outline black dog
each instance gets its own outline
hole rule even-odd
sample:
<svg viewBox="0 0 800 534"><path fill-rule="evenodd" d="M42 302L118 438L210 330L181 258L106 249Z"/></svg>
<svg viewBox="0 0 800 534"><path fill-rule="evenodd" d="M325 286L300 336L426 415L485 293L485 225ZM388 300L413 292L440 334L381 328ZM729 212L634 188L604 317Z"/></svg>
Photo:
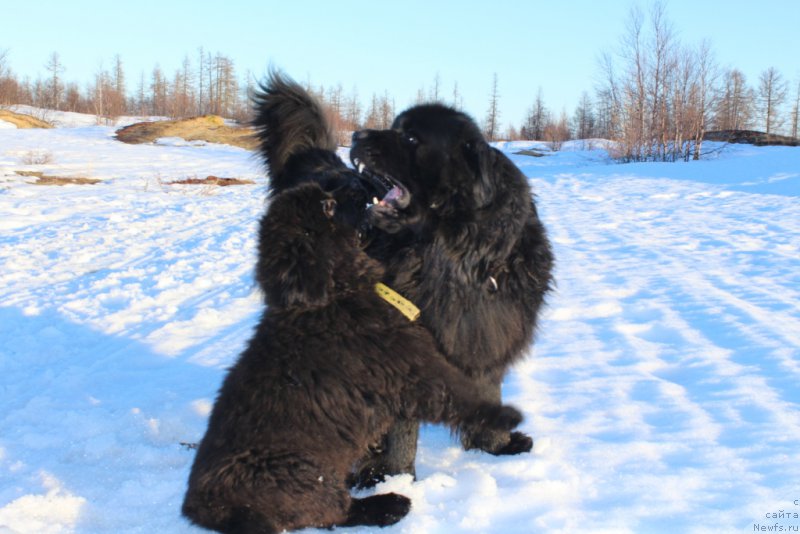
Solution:
<svg viewBox="0 0 800 534"><path fill-rule="evenodd" d="M312 165L312 170L273 185L272 202L261 221L257 275L268 306L248 346L224 380L192 468L182 512L197 525L227 533L269 533L308 527L393 524L408 512L411 501L400 495L386 494L360 499L351 498L346 484L353 465L366 454L369 445L379 440L397 418L442 422L467 435L512 430L522 419L518 411L475 392L477 386L438 352L429 331L399 311L409 305L396 296L381 296L375 287L384 275L381 265L363 253L353 221L359 219L365 204L345 177L326 179L327 173ZM290 154L276 166L277 176L291 167L293 157L304 164L315 159L296 145L282 144L283 134L277 122L264 149L271 167L276 154ZM273 75L270 90L286 82ZM260 101L274 103L275 92Z"/></svg>
<svg viewBox="0 0 800 534"><path fill-rule="evenodd" d="M422 309L422 321L432 331L442 351L450 362L480 383L483 394L500 402L502 378L511 364L520 359L531 343L536 326L538 312L552 283L553 254L526 178L506 156L487 144L472 118L441 104L415 106L399 115L389 130L355 132L350 159L378 198L368 213L371 224L380 231L367 251L387 268L387 282ZM418 424L411 422L398 425L386 438L384 453L365 462L358 478L366 486L387 474L413 472ZM462 435L462 445L498 454L513 454L531 450L532 440L521 432Z"/></svg>

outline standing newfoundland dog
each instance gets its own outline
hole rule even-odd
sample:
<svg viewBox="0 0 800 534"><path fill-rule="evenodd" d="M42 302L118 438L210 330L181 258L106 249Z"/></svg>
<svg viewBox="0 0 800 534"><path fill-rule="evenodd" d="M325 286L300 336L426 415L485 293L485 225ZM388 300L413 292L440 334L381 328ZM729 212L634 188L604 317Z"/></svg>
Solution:
<svg viewBox="0 0 800 534"><path fill-rule="evenodd" d="M302 123L291 111L309 113L302 89L274 74L261 99L262 118L274 118L278 111L289 113L274 123L269 133L262 132L266 157L278 180L267 212L260 222L257 276L268 305L247 348L226 376L213 409L206 434L199 444L182 510L197 525L227 533L273 533L307 527L392 524L409 512L410 500L392 493L363 498L351 498L347 482L353 467L398 418L446 423L464 435L511 431L521 420L520 412L476 391L476 384L439 354L429 330L401 313L405 301L382 286L383 268L362 250L354 223L363 215L365 199L346 177L358 180L344 165L325 170L331 159L317 148L323 137L314 136L313 128L292 128Z"/></svg>
<svg viewBox="0 0 800 534"><path fill-rule="evenodd" d="M447 360L481 384L480 393L499 402L503 377L509 366L522 357L532 341L539 311L552 283L553 254L526 178L504 154L487 144L475 122L465 114L440 104L418 105L398 115L390 130L364 130L354 134L350 160L376 195L367 219L378 232L367 251L386 267L386 282L420 307L422 322L431 330ZM367 486L388 474L414 471L418 423L410 421L396 425L372 457L362 467L357 481ZM464 448L476 448L496 454L514 454L531 450L533 440L521 432L462 433Z"/></svg>

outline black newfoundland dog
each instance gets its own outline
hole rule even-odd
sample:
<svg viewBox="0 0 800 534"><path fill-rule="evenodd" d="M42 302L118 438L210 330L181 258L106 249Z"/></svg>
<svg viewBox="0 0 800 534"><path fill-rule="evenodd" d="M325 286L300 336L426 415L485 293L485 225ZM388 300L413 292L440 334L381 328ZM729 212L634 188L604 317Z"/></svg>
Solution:
<svg viewBox="0 0 800 534"><path fill-rule="evenodd" d="M408 304L378 283L384 276L382 266L363 252L354 222L362 217L366 199L350 181L359 179L341 163L328 170L330 153L317 150L327 141L324 132L301 128L303 114L320 111L301 88L274 74L259 98L261 124L271 128L261 134L265 153L276 180L271 202L260 224L257 278L265 294L267 307L248 346L224 380L194 462L182 513L197 525L228 533L272 533L308 527L393 524L409 512L410 500L394 493L358 499L350 496L347 481L353 467L398 418L446 423L466 435L511 431L521 420L520 412L476 391L477 386L438 352L428 330L399 311ZM273 123L278 110L289 114Z"/></svg>
<svg viewBox="0 0 800 534"><path fill-rule="evenodd" d="M502 380L509 366L522 357L532 341L539 311L552 283L553 254L543 225L539 218L527 179L506 156L488 144L471 117L440 104L418 105L398 115L390 130L367 130L354 133L350 159L376 197L367 218L377 232L367 252L380 261L387 271L385 281L421 308L421 321L430 329L446 359L480 384L480 394L500 401ZM404 472L413 473L418 424L412 421L398 424L388 435L375 455L363 465L357 481L367 486L386 475ZM514 454L531 450L532 440L523 433L500 432L475 434L462 433L462 443L466 449L478 448L495 454Z"/></svg>

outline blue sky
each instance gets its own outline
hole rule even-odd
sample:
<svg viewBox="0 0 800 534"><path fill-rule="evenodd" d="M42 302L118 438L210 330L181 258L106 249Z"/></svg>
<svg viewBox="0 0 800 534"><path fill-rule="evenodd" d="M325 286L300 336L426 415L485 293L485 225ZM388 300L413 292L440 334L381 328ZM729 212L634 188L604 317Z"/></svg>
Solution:
<svg viewBox="0 0 800 534"><path fill-rule="evenodd" d="M194 63L199 46L232 58L240 75L248 71L259 77L271 62L297 79L328 87L341 84L347 93L355 88L364 103L375 93L393 95L398 109L411 104L420 88L429 89L438 73L442 93L449 97L456 82L466 110L480 120L485 114L494 73L498 78L502 127L521 122L541 86L546 104L557 113L564 107L570 114L584 89L592 93L598 76L597 59L600 52L613 50L623 33L628 13L635 2L627 0L513 1L509 0L295 1L196 0L116 2L90 0L21 2L17 0L0 0L3 16L0 50L8 49L11 69L20 76L45 76L45 64L53 51L59 51L67 80L86 84L100 68L110 69L115 54L120 54L132 92L142 72L149 75L157 63L170 77L188 53ZM708 37L720 65L740 68L754 86L761 71L773 65L793 84L800 78L800 0L670 0L666 2L668 16L683 42L696 43ZM651 2L638 2L647 11Z"/></svg>

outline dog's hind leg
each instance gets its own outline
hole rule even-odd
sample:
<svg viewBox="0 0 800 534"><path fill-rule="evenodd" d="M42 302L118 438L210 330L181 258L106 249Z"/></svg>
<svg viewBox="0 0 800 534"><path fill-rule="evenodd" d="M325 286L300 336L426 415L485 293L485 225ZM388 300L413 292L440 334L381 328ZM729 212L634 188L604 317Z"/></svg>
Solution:
<svg viewBox="0 0 800 534"><path fill-rule="evenodd" d="M350 478L350 485L362 488L371 487L391 476L401 474L410 474L416 478L415 467L415 460L419 429L419 422L415 420L398 420L361 462L357 470Z"/></svg>

